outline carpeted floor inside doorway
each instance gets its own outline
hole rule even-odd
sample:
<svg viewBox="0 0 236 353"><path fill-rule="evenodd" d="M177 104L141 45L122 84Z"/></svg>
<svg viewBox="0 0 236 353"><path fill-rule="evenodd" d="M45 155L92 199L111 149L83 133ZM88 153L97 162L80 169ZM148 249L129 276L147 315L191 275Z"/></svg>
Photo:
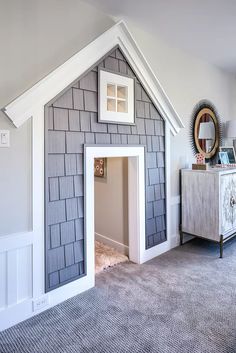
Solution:
<svg viewBox="0 0 236 353"><path fill-rule="evenodd" d="M138 353L236 353L236 238L225 246L224 259L219 259L219 249L214 245L204 241L196 240L169 252L140 266L130 263L121 264L107 271L100 274L96 277L96 287L57 306L0 334L0 353Z"/></svg>
<svg viewBox="0 0 236 353"><path fill-rule="evenodd" d="M122 254L115 249L101 242L95 241L95 273L97 274L108 268L113 267L120 263L126 262L129 260L127 256L123 254Z"/></svg>

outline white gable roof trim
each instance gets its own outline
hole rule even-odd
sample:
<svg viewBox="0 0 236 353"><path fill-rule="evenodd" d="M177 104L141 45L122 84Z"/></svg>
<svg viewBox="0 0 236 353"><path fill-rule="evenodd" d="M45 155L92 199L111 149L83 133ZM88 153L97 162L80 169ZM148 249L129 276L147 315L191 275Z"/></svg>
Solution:
<svg viewBox="0 0 236 353"><path fill-rule="evenodd" d="M171 131L174 135L178 133L180 129L185 126L178 115L149 65L137 45L135 41L124 22L120 21L97 38L44 78L5 107L4 111L16 127L20 127L25 121L34 116L34 112L38 111L38 109L42 109L46 104L60 93L116 46L119 45L130 64L158 110L165 120L169 123Z"/></svg>

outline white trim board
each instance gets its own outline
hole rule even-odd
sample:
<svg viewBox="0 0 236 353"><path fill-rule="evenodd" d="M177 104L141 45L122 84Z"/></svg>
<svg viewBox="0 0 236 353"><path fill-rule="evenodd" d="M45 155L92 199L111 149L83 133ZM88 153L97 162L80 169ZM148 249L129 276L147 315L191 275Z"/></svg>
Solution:
<svg viewBox="0 0 236 353"><path fill-rule="evenodd" d="M95 240L103 243L109 246L114 248L121 253L127 255L128 257L129 253L129 246L116 241L108 237L103 235L96 232L95 233Z"/></svg>
<svg viewBox="0 0 236 353"><path fill-rule="evenodd" d="M63 64L37 83L31 88L17 98L3 109L6 114L17 128L31 117L35 118L36 112L43 107L90 68L118 44L131 66L133 68L156 107L162 116L169 124L172 134L177 134L184 125L167 96L159 81L152 70L124 22L120 21L97 38Z"/></svg>

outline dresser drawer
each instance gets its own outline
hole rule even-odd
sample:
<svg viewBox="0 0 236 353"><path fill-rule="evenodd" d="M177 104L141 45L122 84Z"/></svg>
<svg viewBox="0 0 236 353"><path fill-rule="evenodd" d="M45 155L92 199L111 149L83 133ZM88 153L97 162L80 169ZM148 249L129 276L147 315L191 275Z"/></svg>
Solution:
<svg viewBox="0 0 236 353"><path fill-rule="evenodd" d="M221 234L225 234L230 233L234 231L236 227L236 207L235 203L236 199L236 177L235 172L234 174L230 174L222 175L220 179L220 199L221 221Z"/></svg>

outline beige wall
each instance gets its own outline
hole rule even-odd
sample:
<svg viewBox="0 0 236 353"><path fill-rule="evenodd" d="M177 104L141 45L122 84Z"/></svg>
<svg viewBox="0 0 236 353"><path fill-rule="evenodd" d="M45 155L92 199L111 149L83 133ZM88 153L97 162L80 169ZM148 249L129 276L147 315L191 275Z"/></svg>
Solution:
<svg viewBox="0 0 236 353"><path fill-rule="evenodd" d="M22 126L18 129L14 129L6 117L2 116L0 119L0 129L6 129L10 130L10 138L11 148L0 148L0 231L0 235L3 235L11 233L20 232L31 229L31 149L31 120L29 120Z"/></svg>
<svg viewBox="0 0 236 353"><path fill-rule="evenodd" d="M128 245L128 158L107 158L107 176L105 179L101 178L95 178L95 232L108 238L124 245Z"/></svg>
<svg viewBox="0 0 236 353"><path fill-rule="evenodd" d="M85 3L78 0L0 0L0 39L2 51L0 57L0 107L4 106L79 50L100 34L114 23L110 17L99 12ZM141 30L127 19L127 23L136 40L175 108L184 122L186 127L175 137L171 137L171 193L173 197L178 196L178 170L185 162L193 160L189 139L189 126L191 113L194 106L200 99L207 98L215 104L224 121L230 119L236 115L236 93L234 77L221 71L214 67L166 44L161 37L153 37ZM0 149L1 172L0 177L0 235L29 229L31 209L30 199L31 187L30 183L31 149L30 123L25 124L18 130L14 128L0 111L0 129L11 129L11 149ZM176 235L178 220L178 205L173 205L172 210L172 233Z"/></svg>

